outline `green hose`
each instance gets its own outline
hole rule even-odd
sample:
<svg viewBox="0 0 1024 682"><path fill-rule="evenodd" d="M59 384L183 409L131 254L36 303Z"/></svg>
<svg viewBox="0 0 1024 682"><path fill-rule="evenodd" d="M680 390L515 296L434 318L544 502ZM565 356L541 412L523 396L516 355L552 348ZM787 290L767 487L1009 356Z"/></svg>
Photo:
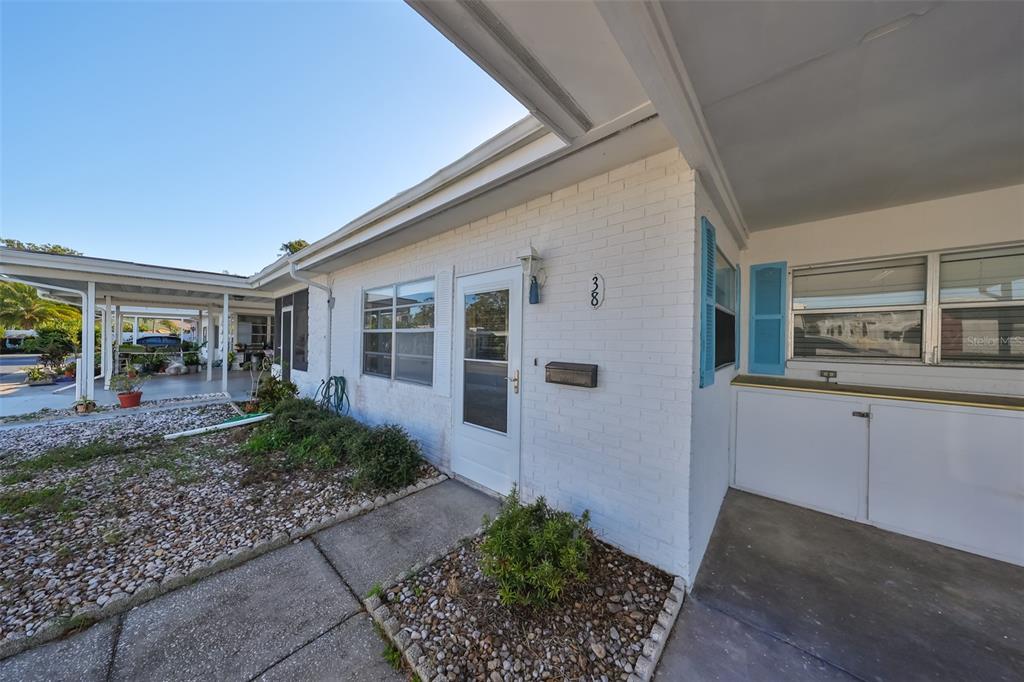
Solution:
<svg viewBox="0 0 1024 682"><path fill-rule="evenodd" d="M349 414L350 404L347 394L347 382L344 376L332 376L323 380L317 391L314 399L321 409L329 410L337 414Z"/></svg>

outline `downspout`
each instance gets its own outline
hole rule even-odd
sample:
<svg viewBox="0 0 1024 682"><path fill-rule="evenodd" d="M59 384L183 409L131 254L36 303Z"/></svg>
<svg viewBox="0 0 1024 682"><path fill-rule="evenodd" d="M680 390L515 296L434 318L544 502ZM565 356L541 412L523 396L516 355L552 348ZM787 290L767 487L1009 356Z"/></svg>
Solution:
<svg viewBox="0 0 1024 682"><path fill-rule="evenodd" d="M36 288L38 293L38 289L47 290L55 290L75 294L81 298L81 306L84 312L86 305L86 293L75 289L49 284L42 284L5 275L1 276L6 280L23 284ZM76 401L83 397L85 386L85 379L82 372L82 356L76 359ZM83 323L80 342L83 356L85 347L87 333L92 333L92 329L87 329ZM92 377L93 381L100 377Z"/></svg>
<svg viewBox="0 0 1024 682"><path fill-rule="evenodd" d="M332 366L331 362L332 352L332 329L333 311L335 300L331 287L317 282L306 276L299 273L295 262L289 262L289 275L295 280L325 291L327 295L327 315L326 348L326 380L332 375Z"/></svg>

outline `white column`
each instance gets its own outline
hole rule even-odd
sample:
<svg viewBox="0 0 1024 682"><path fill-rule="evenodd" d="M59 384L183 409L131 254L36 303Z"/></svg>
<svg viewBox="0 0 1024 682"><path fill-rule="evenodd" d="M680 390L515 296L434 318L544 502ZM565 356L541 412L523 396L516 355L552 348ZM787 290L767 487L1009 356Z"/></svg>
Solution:
<svg viewBox="0 0 1024 682"><path fill-rule="evenodd" d="M82 396L92 401L95 397L95 340L94 331L96 315L96 303L95 282L88 282L85 310L83 316L83 349L82 366L79 373L84 382Z"/></svg>
<svg viewBox="0 0 1024 682"><path fill-rule="evenodd" d="M214 323L213 308L208 306L207 311L207 364L206 377L207 381L212 381L213 377L213 364L215 359L214 336Z"/></svg>
<svg viewBox="0 0 1024 682"><path fill-rule="evenodd" d="M122 342L122 338L123 318L120 304L115 306L114 325L113 362L113 373L118 373L120 370L120 364L119 347Z"/></svg>
<svg viewBox="0 0 1024 682"><path fill-rule="evenodd" d="M111 298L108 294L105 298L105 304L102 314L102 321L103 329L101 337L102 365L102 374L104 378L104 389L109 390L113 364L112 357L113 336L111 328L113 320L113 312L112 307Z"/></svg>
<svg viewBox="0 0 1024 682"><path fill-rule="evenodd" d="M139 319L137 314L133 318L133 333L132 340L133 344L138 344L139 326Z"/></svg>
<svg viewBox="0 0 1024 682"><path fill-rule="evenodd" d="M223 296L223 308L221 312L221 352L222 356L221 391L226 393L228 390L228 353L229 336L228 332L229 320L229 295L225 293Z"/></svg>

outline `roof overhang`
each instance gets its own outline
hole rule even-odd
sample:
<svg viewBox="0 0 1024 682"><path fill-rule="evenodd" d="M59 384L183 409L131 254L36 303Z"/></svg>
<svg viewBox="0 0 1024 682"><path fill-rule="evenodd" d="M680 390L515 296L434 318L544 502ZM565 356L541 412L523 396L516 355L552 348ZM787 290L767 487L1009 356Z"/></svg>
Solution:
<svg viewBox="0 0 1024 682"><path fill-rule="evenodd" d="M31 283L46 297L80 306L81 299L63 288L85 293L90 282L94 283L97 299L103 301L109 297L113 305L199 309L223 305L224 295L229 297L229 306L239 312L261 313L273 309L272 293L254 291L247 277L106 259L40 253L0 248L0 275Z"/></svg>

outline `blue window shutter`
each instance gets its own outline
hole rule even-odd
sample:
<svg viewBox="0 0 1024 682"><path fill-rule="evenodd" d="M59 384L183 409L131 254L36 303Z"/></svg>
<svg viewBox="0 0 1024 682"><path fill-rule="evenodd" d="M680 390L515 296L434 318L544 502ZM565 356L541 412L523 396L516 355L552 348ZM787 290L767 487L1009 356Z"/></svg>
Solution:
<svg viewBox="0 0 1024 682"><path fill-rule="evenodd" d="M786 287L787 265L784 261L750 266L750 284L751 292L749 305L750 309L748 371L755 374L783 375L785 371L786 355Z"/></svg>
<svg viewBox="0 0 1024 682"><path fill-rule="evenodd" d="M701 296L702 306L701 317L700 378L699 387L713 386L715 375L715 333L716 241L715 228L706 217L701 217Z"/></svg>
<svg viewBox="0 0 1024 682"><path fill-rule="evenodd" d="M734 354L735 360L734 365L737 370L740 366L741 346L741 327L740 323L741 315L741 295L742 289L741 276L742 268L738 264L735 270L735 314L734 329L735 349Z"/></svg>

